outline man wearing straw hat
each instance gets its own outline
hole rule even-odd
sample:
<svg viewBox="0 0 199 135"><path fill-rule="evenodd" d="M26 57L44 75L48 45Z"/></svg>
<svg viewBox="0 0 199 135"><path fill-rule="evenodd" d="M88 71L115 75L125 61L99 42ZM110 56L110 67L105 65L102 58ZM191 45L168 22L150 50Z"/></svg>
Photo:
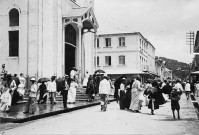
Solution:
<svg viewBox="0 0 199 135"><path fill-rule="evenodd" d="M101 102L101 111L106 111L108 100L108 94L110 94L110 88L111 90L110 83L108 80L108 77L107 76L103 76L103 78L100 82L99 87L99 91Z"/></svg>
<svg viewBox="0 0 199 135"><path fill-rule="evenodd" d="M31 87L29 93L29 98L27 102L26 109L24 113L27 113L34 114L35 110L36 98L37 88L36 79L35 78L31 78L31 80L30 80L32 84L31 83Z"/></svg>

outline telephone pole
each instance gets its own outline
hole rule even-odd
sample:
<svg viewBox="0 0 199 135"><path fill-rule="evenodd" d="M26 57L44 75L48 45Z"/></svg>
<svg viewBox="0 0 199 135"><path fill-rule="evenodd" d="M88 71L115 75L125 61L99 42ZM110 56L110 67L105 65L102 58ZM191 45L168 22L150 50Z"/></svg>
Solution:
<svg viewBox="0 0 199 135"><path fill-rule="evenodd" d="M189 33L186 33L186 44L189 45L190 45L190 53L192 53L192 45L194 47L195 36L194 31L190 31Z"/></svg>

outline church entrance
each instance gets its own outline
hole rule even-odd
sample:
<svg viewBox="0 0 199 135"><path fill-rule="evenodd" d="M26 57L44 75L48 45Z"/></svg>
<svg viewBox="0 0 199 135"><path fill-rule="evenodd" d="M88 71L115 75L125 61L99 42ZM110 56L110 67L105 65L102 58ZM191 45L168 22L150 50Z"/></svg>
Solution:
<svg viewBox="0 0 199 135"><path fill-rule="evenodd" d="M76 62L76 29L75 31L74 27L70 24L66 26L65 29L65 74L70 75L70 72L72 68L76 66L75 64Z"/></svg>

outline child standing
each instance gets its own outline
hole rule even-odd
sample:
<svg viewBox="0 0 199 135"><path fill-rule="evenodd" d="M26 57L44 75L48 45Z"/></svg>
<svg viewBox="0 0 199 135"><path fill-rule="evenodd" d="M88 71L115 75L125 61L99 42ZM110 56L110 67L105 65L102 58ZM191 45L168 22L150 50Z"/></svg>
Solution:
<svg viewBox="0 0 199 135"><path fill-rule="evenodd" d="M182 84L181 86L180 81L178 78L177 82L174 87L172 91L171 92L171 107L173 114L173 119L175 119L175 110L177 110L178 118L179 120L180 118L180 112L179 114L180 106L179 101L181 97L182 92L183 88L182 90Z"/></svg>

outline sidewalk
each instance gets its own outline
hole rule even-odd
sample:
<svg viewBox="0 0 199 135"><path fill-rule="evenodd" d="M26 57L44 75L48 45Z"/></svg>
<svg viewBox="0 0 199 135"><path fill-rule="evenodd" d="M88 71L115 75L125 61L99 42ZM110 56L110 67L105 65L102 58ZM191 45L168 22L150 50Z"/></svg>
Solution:
<svg viewBox="0 0 199 135"><path fill-rule="evenodd" d="M67 104L67 105L69 109L63 109L63 102L61 101L56 101L56 103L55 105L51 105L48 101L46 104L36 104L36 110L34 114L25 114L23 113L25 109L26 103L19 104L11 107L11 109L9 113L4 112L0 112L0 124L11 122L15 123L19 123L28 121L38 119L55 115L72 111L79 109L80 109L96 105L100 104L99 100L96 100L92 102L80 101L76 101L76 103L74 104ZM111 100L113 100L112 98Z"/></svg>

